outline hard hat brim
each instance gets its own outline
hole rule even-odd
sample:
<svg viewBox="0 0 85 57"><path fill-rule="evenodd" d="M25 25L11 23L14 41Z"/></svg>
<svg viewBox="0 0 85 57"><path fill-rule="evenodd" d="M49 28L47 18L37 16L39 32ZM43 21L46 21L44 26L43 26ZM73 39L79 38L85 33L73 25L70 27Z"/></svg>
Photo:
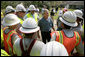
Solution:
<svg viewBox="0 0 85 57"><path fill-rule="evenodd" d="M38 27L34 29L27 29L26 27L26 29L22 27L21 26L19 30L23 33L32 33L36 32L41 28L39 27Z"/></svg>
<svg viewBox="0 0 85 57"><path fill-rule="evenodd" d="M81 19L85 19L83 17L79 17Z"/></svg>
<svg viewBox="0 0 85 57"><path fill-rule="evenodd" d="M36 11L36 9L31 10L30 8L28 11Z"/></svg>
<svg viewBox="0 0 85 57"><path fill-rule="evenodd" d="M21 22L19 21L21 20L17 20L17 21L11 24L8 24L3 21L3 25L6 26L10 26L15 25Z"/></svg>
<svg viewBox="0 0 85 57"><path fill-rule="evenodd" d="M71 22L73 23L69 22L68 22L61 17L59 17L60 21L67 25L72 27L76 27L78 25L77 22L73 22L75 23Z"/></svg>

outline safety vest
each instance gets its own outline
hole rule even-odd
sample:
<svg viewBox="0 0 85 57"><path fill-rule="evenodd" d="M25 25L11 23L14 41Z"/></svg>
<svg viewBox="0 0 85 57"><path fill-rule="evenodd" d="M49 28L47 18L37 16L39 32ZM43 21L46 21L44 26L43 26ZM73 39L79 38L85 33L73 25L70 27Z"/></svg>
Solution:
<svg viewBox="0 0 85 57"><path fill-rule="evenodd" d="M20 23L21 24L23 24L23 20L20 18L19 17Z"/></svg>
<svg viewBox="0 0 85 57"><path fill-rule="evenodd" d="M11 38L13 34L17 34L15 30L7 30L6 32L7 27L6 26L3 30L4 43L4 45L6 52L10 54L11 55L13 55L13 46L11 42ZM20 37L20 36L19 35L19 37Z"/></svg>
<svg viewBox="0 0 85 57"><path fill-rule="evenodd" d="M79 44L81 40L80 36L78 32L74 32L74 36L72 38L68 38L64 33L63 31L57 31L53 32L52 31L51 36L52 40L55 40L61 43L65 46L67 50L69 55L70 55L70 54L75 47L75 46L79 45ZM57 35L54 37L53 35L56 33Z"/></svg>
<svg viewBox="0 0 85 57"><path fill-rule="evenodd" d="M34 13L34 17L33 17L31 13L28 13L27 15L28 19L29 17L33 18L35 18L35 21L38 22L37 15L38 17L37 13Z"/></svg>
<svg viewBox="0 0 85 57"><path fill-rule="evenodd" d="M1 18L5 17L4 16L2 12L1 13Z"/></svg>
<svg viewBox="0 0 85 57"><path fill-rule="evenodd" d="M4 41L3 34L3 30L1 28L1 48L5 47L4 46Z"/></svg>

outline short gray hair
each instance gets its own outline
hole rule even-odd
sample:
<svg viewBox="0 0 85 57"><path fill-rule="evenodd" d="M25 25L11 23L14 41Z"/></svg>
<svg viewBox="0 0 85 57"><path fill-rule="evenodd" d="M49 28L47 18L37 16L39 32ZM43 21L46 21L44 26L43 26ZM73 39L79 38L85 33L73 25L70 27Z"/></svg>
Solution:
<svg viewBox="0 0 85 57"><path fill-rule="evenodd" d="M48 9L44 9L42 13L43 16L45 12L46 10L49 14L49 10Z"/></svg>

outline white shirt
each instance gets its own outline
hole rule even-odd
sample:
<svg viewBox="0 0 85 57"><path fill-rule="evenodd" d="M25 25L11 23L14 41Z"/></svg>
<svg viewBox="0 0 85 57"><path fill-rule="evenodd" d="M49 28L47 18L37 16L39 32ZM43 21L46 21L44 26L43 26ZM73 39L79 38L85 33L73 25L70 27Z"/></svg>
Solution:
<svg viewBox="0 0 85 57"><path fill-rule="evenodd" d="M36 41L31 50L30 55L31 56L40 56L40 54L41 50L44 45L44 43L40 41L36 40ZM20 45L20 38L18 38L15 42L13 46L14 50L13 48L14 54L17 54L17 56L21 56L22 55L22 51ZM28 50L28 49L30 45L33 40L33 39L28 38L24 38L22 41L24 50ZM24 46L27 45L27 48Z"/></svg>

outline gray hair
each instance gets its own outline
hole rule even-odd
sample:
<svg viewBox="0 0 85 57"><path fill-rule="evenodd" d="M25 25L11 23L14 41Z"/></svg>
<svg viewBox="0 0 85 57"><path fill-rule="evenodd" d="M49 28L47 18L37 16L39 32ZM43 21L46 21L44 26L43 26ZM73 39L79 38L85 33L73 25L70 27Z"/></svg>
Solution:
<svg viewBox="0 0 85 57"><path fill-rule="evenodd" d="M46 10L49 14L49 10L48 9L44 9L42 13L43 16L45 12Z"/></svg>

